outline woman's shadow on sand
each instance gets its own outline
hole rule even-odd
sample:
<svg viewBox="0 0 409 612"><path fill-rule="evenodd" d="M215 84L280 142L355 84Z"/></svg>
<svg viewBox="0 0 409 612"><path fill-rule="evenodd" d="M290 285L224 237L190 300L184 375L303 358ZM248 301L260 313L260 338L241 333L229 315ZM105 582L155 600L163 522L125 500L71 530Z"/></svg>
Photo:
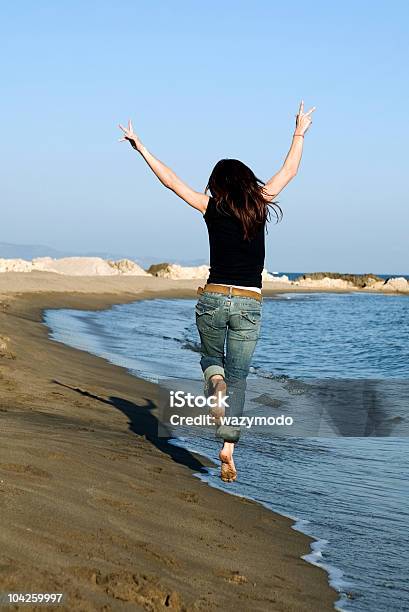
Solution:
<svg viewBox="0 0 409 612"><path fill-rule="evenodd" d="M125 414L129 421L129 428L133 433L146 439L162 452L169 456L172 460L187 467L196 472L203 472L205 468L204 464L190 452L183 448L170 443L173 438L169 429L159 421L152 412L156 407L155 403L151 400L147 398L143 398L146 403L142 405L137 404L119 397L113 396L106 398L97 395L83 389L66 384L54 379L53 383L71 390L85 397L88 397L113 407Z"/></svg>

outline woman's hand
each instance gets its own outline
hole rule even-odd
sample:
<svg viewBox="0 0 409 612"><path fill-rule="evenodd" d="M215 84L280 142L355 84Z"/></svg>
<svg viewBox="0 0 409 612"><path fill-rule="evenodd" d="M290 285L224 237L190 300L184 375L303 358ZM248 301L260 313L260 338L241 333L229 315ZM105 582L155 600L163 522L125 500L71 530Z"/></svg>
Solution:
<svg viewBox="0 0 409 612"><path fill-rule="evenodd" d="M309 128L312 123L311 115L315 111L316 107L312 107L307 113L304 113L304 103L305 102L301 101L298 114L296 116L296 128L294 134L298 136L303 136Z"/></svg>
<svg viewBox="0 0 409 612"><path fill-rule="evenodd" d="M304 102L301 101L298 114L296 116L296 127L289 152L281 169L264 185L263 190L266 200L272 202L274 199L297 174L303 150L303 136L310 126L312 122L311 116L315 109L313 106L307 113L304 113Z"/></svg>
<svg viewBox="0 0 409 612"><path fill-rule="evenodd" d="M209 201L209 196L194 190L185 183L168 167L162 162L151 154L141 142L138 137L134 132L131 120L129 120L127 129L120 124L119 127L122 131L123 135L119 142L129 141L132 147L137 150L160 181L164 186L171 190L191 206L199 210L203 213L205 212Z"/></svg>
<svg viewBox="0 0 409 612"><path fill-rule="evenodd" d="M119 124L119 128L123 131L124 135L119 141L120 142L125 141L129 141L131 145L135 150L139 150L142 144L138 136L134 133L132 123L130 119L128 122L128 129Z"/></svg>

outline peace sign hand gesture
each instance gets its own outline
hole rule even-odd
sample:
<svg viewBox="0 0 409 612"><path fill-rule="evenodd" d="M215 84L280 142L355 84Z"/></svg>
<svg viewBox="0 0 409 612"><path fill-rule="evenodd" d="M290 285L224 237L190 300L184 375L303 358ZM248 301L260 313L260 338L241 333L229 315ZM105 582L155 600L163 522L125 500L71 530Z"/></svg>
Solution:
<svg viewBox="0 0 409 612"><path fill-rule="evenodd" d="M123 131L124 135L123 137L119 139L119 142L128 141L135 150L139 150L139 148L142 144L140 140L133 130L133 125L130 119L128 122L128 129L119 124L119 128Z"/></svg>
<svg viewBox="0 0 409 612"><path fill-rule="evenodd" d="M312 123L311 115L315 111L316 107L312 107L308 112L304 113L304 101L302 100L300 104L299 111L296 117L296 124L295 135L304 135L309 128Z"/></svg>

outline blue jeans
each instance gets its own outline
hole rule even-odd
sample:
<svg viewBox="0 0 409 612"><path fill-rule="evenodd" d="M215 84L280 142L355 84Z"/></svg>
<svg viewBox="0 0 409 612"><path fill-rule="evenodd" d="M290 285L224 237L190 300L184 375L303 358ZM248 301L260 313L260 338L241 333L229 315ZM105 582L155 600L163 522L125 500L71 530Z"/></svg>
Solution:
<svg viewBox="0 0 409 612"><path fill-rule="evenodd" d="M207 387L211 376L219 373L225 378L228 398L227 403L226 417L240 417L243 413L247 378L252 358L260 332L262 302L255 298L238 296L231 296L205 290L201 295L196 305L196 322L201 341L201 365ZM238 442L240 435L240 427L221 425L216 432L216 436L230 442Z"/></svg>

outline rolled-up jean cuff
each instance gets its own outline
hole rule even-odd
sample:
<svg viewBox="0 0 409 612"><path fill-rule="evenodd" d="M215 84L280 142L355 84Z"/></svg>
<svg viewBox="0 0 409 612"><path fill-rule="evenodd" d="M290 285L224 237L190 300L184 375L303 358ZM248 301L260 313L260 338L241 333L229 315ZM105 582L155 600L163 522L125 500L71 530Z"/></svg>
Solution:
<svg viewBox="0 0 409 612"><path fill-rule="evenodd" d="M231 426L224 425L220 425L217 429L215 435L218 438L222 439L226 442L238 443L240 436L240 428Z"/></svg>
<svg viewBox="0 0 409 612"><path fill-rule="evenodd" d="M222 376L225 377L225 372L223 367L218 365L211 365L206 368L203 373L206 385L208 385L209 381L212 376L217 374Z"/></svg>

